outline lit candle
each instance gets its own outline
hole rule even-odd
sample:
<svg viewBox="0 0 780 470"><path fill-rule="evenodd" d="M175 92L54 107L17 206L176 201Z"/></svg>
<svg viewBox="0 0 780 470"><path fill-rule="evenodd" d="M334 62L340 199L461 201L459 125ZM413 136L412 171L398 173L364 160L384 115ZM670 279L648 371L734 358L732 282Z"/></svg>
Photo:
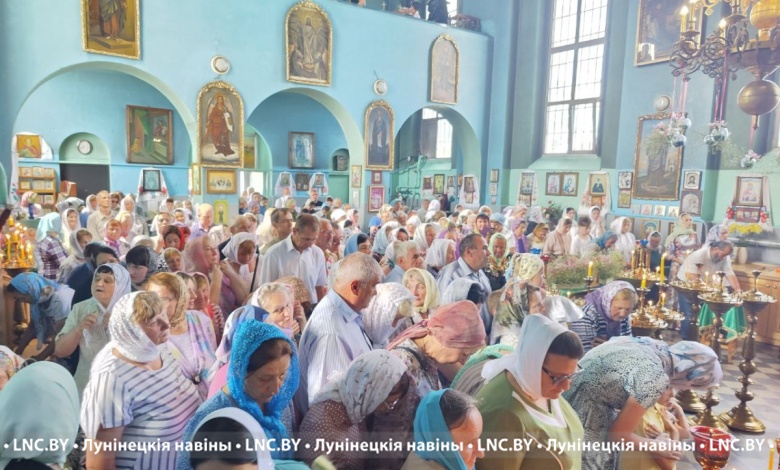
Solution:
<svg viewBox="0 0 780 470"><path fill-rule="evenodd" d="M660 270L660 282L663 283L664 281L664 268L665 270L664 264L665 266L666 253L663 253L661 257Z"/></svg>
<svg viewBox="0 0 780 470"><path fill-rule="evenodd" d="M705 285L709 286L710 281L709 276L709 272L705 272L705 276L704 277L705 281Z"/></svg>
<svg viewBox="0 0 780 470"><path fill-rule="evenodd" d="M661 294L661 298L660 303L661 301L661 306L663 307L665 306L666 294L665 292Z"/></svg>
<svg viewBox="0 0 780 470"><path fill-rule="evenodd" d="M643 289L647 288L646 287L646 282L647 278L646 274L643 274L640 288Z"/></svg>
<svg viewBox="0 0 780 470"><path fill-rule="evenodd" d="M650 254L649 249L646 253L646 257L645 258L646 260L645 265L646 269L650 270Z"/></svg>
<svg viewBox="0 0 780 470"><path fill-rule="evenodd" d="M588 265L588 277L592 277L593 262L591 260Z"/></svg>
<svg viewBox="0 0 780 470"><path fill-rule="evenodd" d="M774 466L775 448L770 446L770 451L769 464L768 469L771 470L776 470L773 468Z"/></svg>
<svg viewBox="0 0 780 470"><path fill-rule="evenodd" d="M636 259L635 254L636 250L632 250L631 253L631 268L633 271L636 267Z"/></svg>
<svg viewBox="0 0 780 470"><path fill-rule="evenodd" d="M683 6L680 11L681 19L681 28L680 32L683 33L687 30L686 29L687 17L689 13L689 10L687 6Z"/></svg>
<svg viewBox="0 0 780 470"><path fill-rule="evenodd" d="M9 217L8 222L9 227L12 228L15 226L15 222L13 217Z"/></svg>

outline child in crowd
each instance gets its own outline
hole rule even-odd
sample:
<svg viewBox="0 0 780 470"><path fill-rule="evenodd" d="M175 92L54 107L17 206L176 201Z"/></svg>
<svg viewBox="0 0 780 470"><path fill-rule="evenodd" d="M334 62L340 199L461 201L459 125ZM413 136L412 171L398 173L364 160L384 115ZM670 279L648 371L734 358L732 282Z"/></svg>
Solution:
<svg viewBox="0 0 780 470"><path fill-rule="evenodd" d="M574 256L581 256L586 246L590 243L593 238L590 233L591 227L591 219L587 216L582 216L577 222L577 232L571 241L570 254Z"/></svg>
<svg viewBox="0 0 780 470"><path fill-rule="evenodd" d="M175 248L169 247L164 250L163 255L170 272L181 272L183 265L182 258L181 254L179 250Z"/></svg>
<svg viewBox="0 0 780 470"><path fill-rule="evenodd" d="M107 222L104 229L104 238L103 243L107 246L113 249L118 259L124 257L129 249L129 245L122 251L122 242L120 241L121 235L121 224L118 220L112 219Z"/></svg>

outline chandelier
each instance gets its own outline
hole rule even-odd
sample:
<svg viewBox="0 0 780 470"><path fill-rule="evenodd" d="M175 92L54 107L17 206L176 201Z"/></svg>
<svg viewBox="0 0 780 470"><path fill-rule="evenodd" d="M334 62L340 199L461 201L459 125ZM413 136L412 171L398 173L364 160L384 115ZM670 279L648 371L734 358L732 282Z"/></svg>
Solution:
<svg viewBox="0 0 780 470"><path fill-rule="evenodd" d="M780 66L780 0L691 0L681 10L681 34L670 59L670 64L673 68L673 76L682 78L686 83L695 72L699 71L714 79L720 87L719 98L721 113L728 79L735 79L739 70L748 70L756 78L739 91L738 104L741 110L753 117L753 127L757 127L758 117L775 109L780 101L780 86L765 78ZM721 19L717 28L701 43L696 26L697 11L703 9L705 15L712 16L714 7L721 3L728 4L732 14Z"/></svg>

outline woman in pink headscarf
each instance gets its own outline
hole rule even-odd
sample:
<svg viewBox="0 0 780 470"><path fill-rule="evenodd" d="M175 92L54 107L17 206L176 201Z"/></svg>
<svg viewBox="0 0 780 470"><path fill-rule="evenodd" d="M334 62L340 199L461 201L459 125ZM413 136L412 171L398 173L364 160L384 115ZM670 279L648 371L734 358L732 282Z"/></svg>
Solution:
<svg viewBox="0 0 780 470"><path fill-rule="evenodd" d="M397 354L407 365L410 375L416 379L418 390L423 397L430 391L439 390L441 386L438 375L439 365L463 363L476 351L485 345L486 333L479 311L471 301L460 301L439 307L434 317L425 320L405 330L388 345L387 349Z"/></svg>
<svg viewBox="0 0 780 470"><path fill-rule="evenodd" d="M211 237L199 237L188 241L182 254L184 259L185 271L191 274L197 272L207 276L210 283L210 299L219 299L221 291L223 277L223 273L220 268L219 252Z"/></svg>

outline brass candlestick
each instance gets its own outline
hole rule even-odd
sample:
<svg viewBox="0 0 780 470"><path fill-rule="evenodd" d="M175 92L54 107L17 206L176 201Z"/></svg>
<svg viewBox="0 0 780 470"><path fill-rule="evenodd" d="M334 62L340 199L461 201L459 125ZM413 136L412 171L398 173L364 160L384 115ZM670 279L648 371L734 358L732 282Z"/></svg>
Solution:
<svg viewBox="0 0 780 470"><path fill-rule="evenodd" d="M650 336L658 339L660 328L666 327L666 323L655 318L650 314L652 308L645 306L646 297L650 289L641 287L636 290L639 297L639 306L636 312L631 314L632 335L637 336Z"/></svg>
<svg viewBox="0 0 780 470"><path fill-rule="evenodd" d="M728 429L724 422L711 410L719 404L720 400L714 393L714 389L718 387L714 387L709 389L703 398L704 410L699 413L694 417L690 417L688 421L690 425L697 425L710 427L719 429L724 431Z"/></svg>
<svg viewBox="0 0 780 470"><path fill-rule="evenodd" d="M593 276L585 276L584 280L586 284L585 286L586 290L586 295L590 293L592 288L592 285L594 278Z"/></svg>
<svg viewBox="0 0 780 470"><path fill-rule="evenodd" d="M755 357L755 325L757 321L757 316L768 304L776 302L776 298L759 292L757 286L757 280L761 272L760 270L753 270L754 282L753 290L742 295L743 307L748 315L748 333L743 346L743 360L739 367L743 374L738 380L743 384L742 389L735 392L735 396L739 399L740 403L727 412L723 413L718 417L730 428L753 433L763 433L766 429L765 425L754 415L746 403L754 399L754 393L747 390L753 382L750 376L755 373L757 369L756 364L752 361Z"/></svg>
<svg viewBox="0 0 780 470"><path fill-rule="evenodd" d="M724 282L725 272L719 271L716 273L720 278L718 287L716 292L703 293L699 295L699 300L704 301L714 314L713 323L714 332L710 346L719 358L720 356L720 343L726 339L721 337L722 315L732 308L741 306L743 302L739 297L729 295L724 289Z"/></svg>

